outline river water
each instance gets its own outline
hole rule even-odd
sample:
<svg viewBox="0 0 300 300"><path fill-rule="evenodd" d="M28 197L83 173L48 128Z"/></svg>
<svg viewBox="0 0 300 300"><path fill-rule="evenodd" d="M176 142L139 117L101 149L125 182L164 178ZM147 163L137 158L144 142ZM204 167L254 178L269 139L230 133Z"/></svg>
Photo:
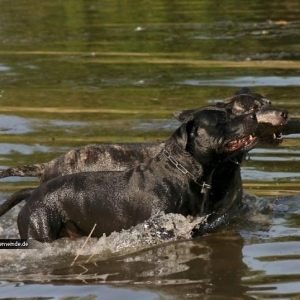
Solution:
<svg viewBox="0 0 300 300"><path fill-rule="evenodd" d="M76 147L88 144L106 142L149 142L166 140L178 125L172 115L175 110L200 107L229 97L243 85L271 100L274 107L287 108L291 117L300 117L300 103L298 97L300 90L300 3L296 1L217 1L213 0L193 1L102 1L70 1L18 1L0 0L0 168L45 162ZM60 240L36 250L0 250L0 299L146 299L299 299L300 291L300 135L289 135L278 147L256 148L250 152L250 159L243 164L242 172L246 201L254 205L251 213L245 217L232 219L229 224L216 232L194 240L182 239L160 243L154 240L150 244L141 243L137 233L141 227L98 240L91 239L73 265L74 258L85 240ZM10 177L0 181L0 202L4 201L10 194L24 187L38 185L37 179ZM18 238L16 219L21 203L0 219L0 238ZM172 216L171 223L187 224L180 216Z"/></svg>

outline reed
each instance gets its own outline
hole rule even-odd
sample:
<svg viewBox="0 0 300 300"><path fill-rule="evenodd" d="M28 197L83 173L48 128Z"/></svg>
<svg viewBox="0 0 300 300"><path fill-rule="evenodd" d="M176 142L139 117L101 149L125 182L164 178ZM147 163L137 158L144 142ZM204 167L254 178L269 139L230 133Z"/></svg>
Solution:
<svg viewBox="0 0 300 300"><path fill-rule="evenodd" d="M79 256L83 249L84 248L91 237L92 234L95 229L97 224L95 223L91 231L87 237L81 248L79 250L76 256L71 264L71 266L73 266Z"/></svg>

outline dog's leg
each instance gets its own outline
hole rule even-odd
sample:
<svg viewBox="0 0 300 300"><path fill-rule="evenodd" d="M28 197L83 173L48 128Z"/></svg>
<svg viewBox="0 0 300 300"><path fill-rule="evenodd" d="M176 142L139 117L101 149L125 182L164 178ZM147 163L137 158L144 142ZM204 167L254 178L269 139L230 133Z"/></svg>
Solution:
<svg viewBox="0 0 300 300"><path fill-rule="evenodd" d="M27 188L19 191L10 196L4 203L0 205L0 217L3 215L12 208L18 204L23 200L29 197L34 189L35 188Z"/></svg>
<svg viewBox="0 0 300 300"><path fill-rule="evenodd" d="M73 222L69 221L68 221L66 222L65 222L62 229L60 233L60 238L64 237L68 237L72 239L75 239L80 237L83 236L82 232L80 230Z"/></svg>
<svg viewBox="0 0 300 300"><path fill-rule="evenodd" d="M51 242L59 238L62 227L62 220L58 212L50 211L45 207L37 207L32 210L28 208L30 207L26 203L19 213L18 218L18 227L21 240L30 238L36 240L40 242Z"/></svg>
<svg viewBox="0 0 300 300"><path fill-rule="evenodd" d="M0 170L0 178L3 178L11 176L30 177L41 177L43 170L44 169L43 164L38 164L36 165L29 165L13 167L4 170Z"/></svg>

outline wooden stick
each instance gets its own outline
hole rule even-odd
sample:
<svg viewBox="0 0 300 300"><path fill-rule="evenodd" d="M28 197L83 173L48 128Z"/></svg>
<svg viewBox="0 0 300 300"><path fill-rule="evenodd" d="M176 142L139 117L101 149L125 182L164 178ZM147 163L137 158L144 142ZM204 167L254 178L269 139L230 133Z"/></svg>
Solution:
<svg viewBox="0 0 300 300"><path fill-rule="evenodd" d="M257 135L260 136L272 135L274 133L278 134L282 133L282 135L287 135L300 133L300 119L289 119L286 124L279 126L273 126L266 124L259 124L258 128L256 132Z"/></svg>
<svg viewBox="0 0 300 300"><path fill-rule="evenodd" d="M76 256L71 264L72 267L79 256L83 248L84 248L88 241L90 239L93 232L94 231L97 224L95 222L95 224L91 231L86 239L84 243L78 252Z"/></svg>
<svg viewBox="0 0 300 300"><path fill-rule="evenodd" d="M285 135L300 133L300 120L298 119L290 119L284 126L283 124L283 129L282 134Z"/></svg>

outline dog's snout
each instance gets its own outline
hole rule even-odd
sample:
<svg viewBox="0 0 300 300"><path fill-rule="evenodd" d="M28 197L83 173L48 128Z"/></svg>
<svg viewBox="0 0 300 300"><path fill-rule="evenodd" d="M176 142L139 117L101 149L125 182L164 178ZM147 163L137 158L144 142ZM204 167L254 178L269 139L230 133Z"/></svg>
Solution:
<svg viewBox="0 0 300 300"><path fill-rule="evenodd" d="M287 119L288 117L288 112L286 110L282 110L280 113L280 115L283 119Z"/></svg>
<svg viewBox="0 0 300 300"><path fill-rule="evenodd" d="M261 123L266 123L270 124L274 126L278 126L283 124L287 121L288 117L288 113L287 110L283 109L279 109L275 108L271 109L272 108L268 108L263 110L257 114L258 122Z"/></svg>

